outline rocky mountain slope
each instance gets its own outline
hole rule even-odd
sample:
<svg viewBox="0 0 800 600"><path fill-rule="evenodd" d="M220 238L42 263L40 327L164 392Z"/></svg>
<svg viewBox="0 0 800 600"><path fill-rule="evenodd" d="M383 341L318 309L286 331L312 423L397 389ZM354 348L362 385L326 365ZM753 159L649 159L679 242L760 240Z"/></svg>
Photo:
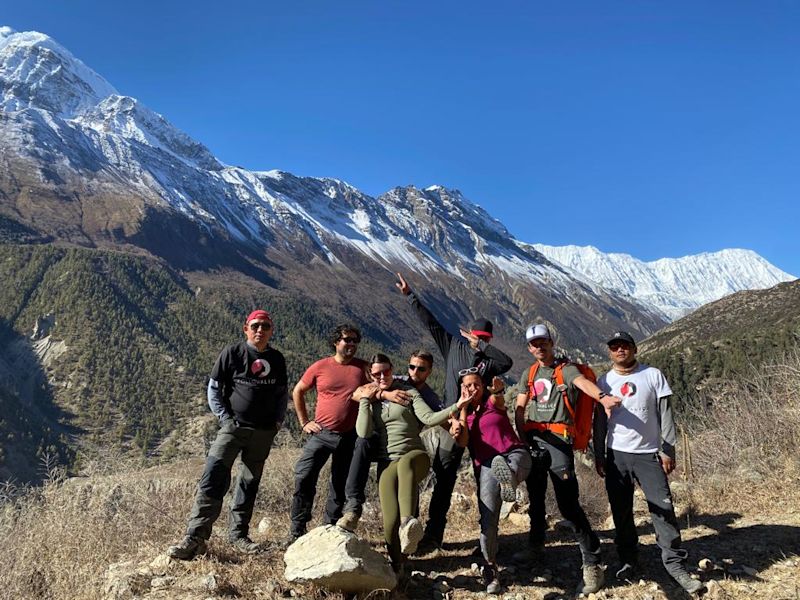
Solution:
<svg viewBox="0 0 800 600"><path fill-rule="evenodd" d="M679 258L666 258L649 262L641 261L627 254L604 253L592 246L552 246L533 244L534 248L555 262L608 289L629 296L662 313L669 320L674 320L703 305L738 291L769 288L779 283L796 279L796 277L780 270L751 250L731 249Z"/></svg>
<svg viewBox="0 0 800 600"><path fill-rule="evenodd" d="M640 345L640 352L646 360L662 368L676 393L683 398L714 396L732 378L747 378L754 372L784 358L786 354L796 353L800 343L800 279L762 290L741 291L706 305L660 330Z"/></svg>

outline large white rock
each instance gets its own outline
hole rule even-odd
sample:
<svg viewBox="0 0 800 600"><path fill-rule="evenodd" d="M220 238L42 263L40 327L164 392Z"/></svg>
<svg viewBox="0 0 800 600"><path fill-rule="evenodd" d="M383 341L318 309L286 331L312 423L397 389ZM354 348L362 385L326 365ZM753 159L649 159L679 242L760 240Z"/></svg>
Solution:
<svg viewBox="0 0 800 600"><path fill-rule="evenodd" d="M397 583L396 577L388 561L380 554L371 548L367 542L359 539L354 534L332 525L325 525L315 529L300 538L289 547L284 556L286 581L311 584L328 589L351 593L365 592L380 589L394 589Z"/></svg>

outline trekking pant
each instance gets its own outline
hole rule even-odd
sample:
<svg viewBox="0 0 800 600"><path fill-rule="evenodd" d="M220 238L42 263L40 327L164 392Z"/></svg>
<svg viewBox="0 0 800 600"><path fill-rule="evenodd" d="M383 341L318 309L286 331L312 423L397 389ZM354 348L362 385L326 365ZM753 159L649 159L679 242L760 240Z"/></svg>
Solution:
<svg viewBox="0 0 800 600"><path fill-rule="evenodd" d="M229 538L234 539L248 535L253 509L265 462L269 454L273 440L277 432L277 427L270 429L256 429L238 426L233 420L228 420L221 427L208 453L204 471L199 482L197 491L187 527L187 535L208 540L211 534L213 524L220 514L224 497L231 483L231 469L236 458L241 452L241 465L230 507L229 520Z"/></svg>
<svg viewBox="0 0 800 600"><path fill-rule="evenodd" d="M545 500L548 476L552 482L560 514L574 525L584 566L600 564L600 541L591 527L579 501L579 487L575 471L573 450L570 442L548 431L533 431L526 432L526 438L530 448L533 464L526 482L530 500L529 514L531 527L530 534L530 542L535 545L543 544L545 539L546 523Z"/></svg>
<svg viewBox="0 0 800 600"><path fill-rule="evenodd" d="M378 435L374 435L368 438L357 437L355 443L345 488L345 499L344 512L352 512L361 515L366 498L366 486L368 481L371 462L376 462L380 444L380 439Z"/></svg>
<svg viewBox="0 0 800 600"><path fill-rule="evenodd" d="M475 473L478 491L478 502L480 517L480 545L484 560L489 563L495 563L498 547L498 535L500 512L502 501L500 495L500 485L489 464L475 467ZM531 456L527 448L515 448L503 455L513 475L515 485L527 479L531 468Z"/></svg>
<svg viewBox="0 0 800 600"><path fill-rule="evenodd" d="M646 498L656 536L656 541L661 550L662 561L667 571L671 573L673 568L682 566L687 557L687 551L681 548L681 537L674 509L667 477L663 470L657 453L635 454L620 451L609 448L607 452L605 485L607 490L616 532L615 540L621 562L635 564L637 558L638 540L633 511L634 481L638 482Z"/></svg>
<svg viewBox="0 0 800 600"><path fill-rule="evenodd" d="M346 487L357 435L354 430L344 433L337 433L324 428L319 432L310 436L294 469L295 481L295 488L291 506L291 534L296 536L305 535L307 523L311 520L313 506L319 474L329 457L332 457L330 480L324 520L325 524L334 524L342 515L346 497Z"/></svg>
<svg viewBox="0 0 800 600"><path fill-rule="evenodd" d="M425 535L440 544L442 543L448 514L457 476L464 452L464 448L458 446L450 435L441 428L433 428L436 432L437 438L432 459L432 467L435 477L435 482L430 502L428 519L425 529Z"/></svg>
<svg viewBox="0 0 800 600"><path fill-rule="evenodd" d="M399 532L400 522L403 518L413 516L418 503L419 485L427 474L430 468L430 458L425 450L411 450L399 459L391 462L383 470L379 479L379 496L383 518L384 536L391 560L395 563L401 559Z"/></svg>

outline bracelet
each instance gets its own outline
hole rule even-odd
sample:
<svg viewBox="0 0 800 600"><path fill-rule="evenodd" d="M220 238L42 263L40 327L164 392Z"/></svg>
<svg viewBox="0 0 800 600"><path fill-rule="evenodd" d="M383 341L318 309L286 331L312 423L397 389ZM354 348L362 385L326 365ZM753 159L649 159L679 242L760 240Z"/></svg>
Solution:
<svg viewBox="0 0 800 600"><path fill-rule="evenodd" d="M598 401L607 396L608 394L603 391L600 391L598 398Z"/></svg>

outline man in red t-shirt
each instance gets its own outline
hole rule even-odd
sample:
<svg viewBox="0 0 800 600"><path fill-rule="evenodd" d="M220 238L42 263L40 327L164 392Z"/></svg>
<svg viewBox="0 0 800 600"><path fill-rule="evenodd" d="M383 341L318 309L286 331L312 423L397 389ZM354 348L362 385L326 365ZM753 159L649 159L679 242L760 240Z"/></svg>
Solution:
<svg viewBox="0 0 800 600"><path fill-rule="evenodd" d="M357 439L355 427L359 404L351 400L353 392L361 385L368 383L365 361L354 357L362 335L355 326L345 324L336 326L330 341L335 354L315 362L307 370L293 389L293 403L303 432L310 436L295 467L295 488L291 508L291 525L287 545L306 533L306 525L310 521L319 473L326 462L332 455L331 476L324 520L328 524L336 524L345 510L348 517L348 529L354 528L360 515L364 497L365 477L359 477L358 471L364 467L351 468L354 451L366 453L367 448L356 447ZM314 419L309 418L304 395L313 388L318 393ZM386 393L383 399L401 402L407 400L405 392L398 394ZM369 459L364 464L369 468Z"/></svg>

